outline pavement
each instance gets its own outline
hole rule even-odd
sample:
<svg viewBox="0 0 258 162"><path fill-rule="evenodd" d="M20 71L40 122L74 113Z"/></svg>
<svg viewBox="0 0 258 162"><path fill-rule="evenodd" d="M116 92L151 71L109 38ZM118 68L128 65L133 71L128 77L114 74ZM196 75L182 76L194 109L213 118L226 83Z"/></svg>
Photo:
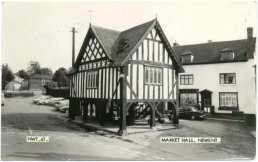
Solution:
<svg viewBox="0 0 258 162"><path fill-rule="evenodd" d="M175 126L170 122L163 124L161 124L157 123L155 127L151 128L147 122L148 121L138 120L140 121L136 121L135 125L129 126L127 126L127 133L128 135L138 133L145 133L149 132L162 131L167 130L176 129L176 126ZM89 123L84 122L81 116L78 116L74 119L76 120L71 120L69 121L78 125L87 130L96 131L100 131L113 134L117 134L119 129L118 125L116 125L112 123L106 123L105 126L100 126L98 122L94 121L92 121Z"/></svg>
<svg viewBox="0 0 258 162"><path fill-rule="evenodd" d="M31 102L33 97L24 98L20 97L6 99L6 104L1 110L2 114L1 155L1 160L35 160L50 160L54 161L77 160L153 160L248 160L255 159L256 140L250 132L255 131L255 128L247 126L243 123L227 121L203 120L204 121L181 120L178 129L171 129L159 131L135 133L120 137L114 134L105 132L100 130L91 132L84 129L73 123L66 120L67 115L56 111L52 107L48 106L36 105ZM195 143L160 143L160 137L217 137L221 138L221 143L211 143L213 144L203 143L199 144ZM49 142L43 143L30 143L26 142L26 136L49 136Z"/></svg>

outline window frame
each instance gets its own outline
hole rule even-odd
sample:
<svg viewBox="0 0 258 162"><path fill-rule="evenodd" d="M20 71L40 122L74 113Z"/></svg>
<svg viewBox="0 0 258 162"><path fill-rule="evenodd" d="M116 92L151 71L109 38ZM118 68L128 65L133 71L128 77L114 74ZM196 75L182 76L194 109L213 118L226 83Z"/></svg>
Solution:
<svg viewBox="0 0 258 162"><path fill-rule="evenodd" d="M163 69L162 67L145 65L144 68L144 84L147 85L158 85L162 86L163 84ZM155 75L156 73L156 77Z"/></svg>
<svg viewBox="0 0 258 162"><path fill-rule="evenodd" d="M199 90L197 89L179 89L179 105L180 107L189 106L198 106L199 104ZM196 96L196 103L192 104L185 104L183 105L181 101L182 101L182 97L181 94L184 94L182 93L188 94L188 98L189 98L189 94L195 94Z"/></svg>
<svg viewBox="0 0 258 162"><path fill-rule="evenodd" d="M188 85L193 85L194 83L194 75L192 74L183 74L185 75L180 75L180 85ZM192 80L191 84L190 84L190 75L192 78L191 77ZM186 84L186 80L188 80L188 83ZM187 76L189 78L184 78ZM184 82L181 81L184 80Z"/></svg>
<svg viewBox="0 0 258 162"><path fill-rule="evenodd" d="M230 61L234 60L234 55L235 57L234 51L223 51L222 53L221 51L221 56L220 60L223 61Z"/></svg>
<svg viewBox="0 0 258 162"><path fill-rule="evenodd" d="M222 85L235 85L236 83L236 73L220 73L219 76L219 83ZM226 83L225 80L225 75L227 75L228 74L233 74L234 76L234 82L232 83ZM222 80L221 81L222 77L220 76L223 76L223 83L221 82Z"/></svg>
<svg viewBox="0 0 258 162"><path fill-rule="evenodd" d="M99 74L98 70L90 70L92 71L87 71L87 88L90 89L96 89L98 88L99 78Z"/></svg>
<svg viewBox="0 0 258 162"><path fill-rule="evenodd" d="M219 92L219 106L218 110L239 110L238 96L238 92ZM222 102L221 95L223 94L236 94L236 106L222 106Z"/></svg>

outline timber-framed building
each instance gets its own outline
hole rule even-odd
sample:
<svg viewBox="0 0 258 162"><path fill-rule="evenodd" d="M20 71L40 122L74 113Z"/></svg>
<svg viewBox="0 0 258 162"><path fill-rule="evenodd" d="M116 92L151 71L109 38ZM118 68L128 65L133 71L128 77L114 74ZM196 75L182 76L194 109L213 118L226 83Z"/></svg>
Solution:
<svg viewBox="0 0 258 162"><path fill-rule="evenodd" d="M155 128L155 112L163 112L170 107L174 110L176 119L178 114L176 106L178 103L178 74L184 71L181 64L166 37L157 19L156 19L121 32L91 25L89 28L71 72L69 73L70 81L70 95L69 116L72 120L78 115L83 114L83 120L88 121L89 117L93 115L99 120L100 125L104 125L109 116L116 116L119 122L119 128L118 135L126 134L126 119L128 115L135 110L129 110L134 107L139 103L147 105L150 115L150 126ZM91 109L94 104L95 110Z"/></svg>

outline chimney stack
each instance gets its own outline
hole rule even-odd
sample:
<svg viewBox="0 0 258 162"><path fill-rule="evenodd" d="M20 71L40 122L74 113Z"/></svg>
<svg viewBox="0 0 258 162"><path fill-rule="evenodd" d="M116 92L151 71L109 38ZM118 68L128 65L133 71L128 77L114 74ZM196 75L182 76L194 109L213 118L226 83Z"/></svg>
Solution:
<svg viewBox="0 0 258 162"><path fill-rule="evenodd" d="M248 27L247 30L247 38L253 38L253 28L252 27Z"/></svg>
<svg viewBox="0 0 258 162"><path fill-rule="evenodd" d="M253 33L253 29L252 27L248 27L247 30L247 55L248 59L253 59L254 57L254 46Z"/></svg>

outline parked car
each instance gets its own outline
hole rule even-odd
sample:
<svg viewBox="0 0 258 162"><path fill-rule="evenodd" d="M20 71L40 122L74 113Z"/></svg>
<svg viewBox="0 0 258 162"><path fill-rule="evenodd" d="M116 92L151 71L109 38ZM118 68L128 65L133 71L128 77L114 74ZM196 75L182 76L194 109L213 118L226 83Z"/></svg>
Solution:
<svg viewBox="0 0 258 162"><path fill-rule="evenodd" d="M4 106L5 102L4 94L1 94L1 106Z"/></svg>
<svg viewBox="0 0 258 162"><path fill-rule="evenodd" d="M197 119L204 119L206 115L205 111L199 110L193 106L182 106L180 107L179 108L179 118L186 118L194 120Z"/></svg>
<svg viewBox="0 0 258 162"><path fill-rule="evenodd" d="M52 105L53 106L59 102L60 101L65 99L61 97L54 97L56 98L52 98L48 100L49 101L45 103L48 105Z"/></svg>
<svg viewBox="0 0 258 162"><path fill-rule="evenodd" d="M39 101L44 100L51 98L50 96L42 96L39 98L33 99L33 103L38 103Z"/></svg>
<svg viewBox="0 0 258 162"><path fill-rule="evenodd" d="M51 98L47 98L49 99L42 99L37 102L36 103L40 105L44 105L48 104Z"/></svg>
<svg viewBox="0 0 258 162"><path fill-rule="evenodd" d="M69 100L66 99L64 100L59 101L54 105L57 110L59 110L57 109L64 106L68 106L69 104Z"/></svg>
<svg viewBox="0 0 258 162"><path fill-rule="evenodd" d="M64 112L68 111L69 107L69 105L66 105L66 106L59 107L58 110L61 112L66 113Z"/></svg>

